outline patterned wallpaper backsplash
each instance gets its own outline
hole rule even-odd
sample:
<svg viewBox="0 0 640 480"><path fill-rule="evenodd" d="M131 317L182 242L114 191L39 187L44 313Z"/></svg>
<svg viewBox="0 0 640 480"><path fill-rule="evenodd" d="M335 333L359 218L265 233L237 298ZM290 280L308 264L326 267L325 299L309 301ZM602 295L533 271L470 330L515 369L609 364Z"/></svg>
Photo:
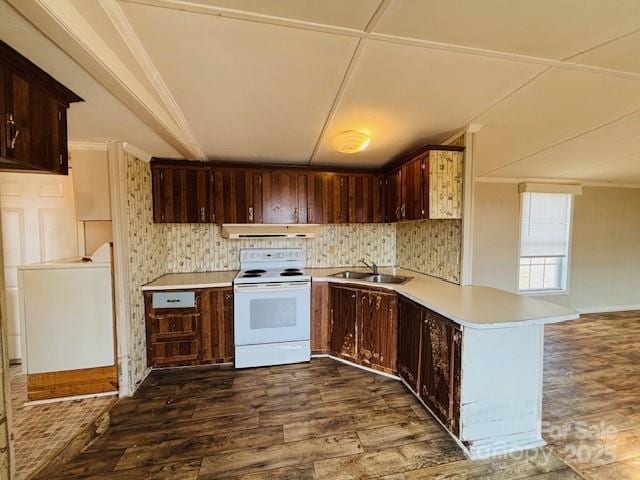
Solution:
<svg viewBox="0 0 640 480"><path fill-rule="evenodd" d="M421 220L396 224L396 259L399 266L430 275L455 283L460 283L460 274L462 239L462 220Z"/></svg>
<svg viewBox="0 0 640 480"><path fill-rule="evenodd" d="M395 224L368 224L326 225L321 228L319 236L313 239L259 239L229 240L221 237L221 229L218 225L198 224L169 224L164 226L165 239L168 252L167 271L171 273L235 269L239 268L239 250L245 248L289 248L300 247L305 249L308 267L321 267L358 266L360 259L372 260L380 265L390 266L395 264Z"/></svg>
<svg viewBox="0 0 640 480"><path fill-rule="evenodd" d="M165 238L161 224L153 224L152 217L151 188L151 173L149 163L140 160L125 151L127 170L127 197L128 257L129 267L131 320L130 327L130 337L132 344L130 348L130 384L134 385L143 379L147 371L146 358L146 344L144 314L144 305L141 286L166 273L167 257L167 251Z"/></svg>

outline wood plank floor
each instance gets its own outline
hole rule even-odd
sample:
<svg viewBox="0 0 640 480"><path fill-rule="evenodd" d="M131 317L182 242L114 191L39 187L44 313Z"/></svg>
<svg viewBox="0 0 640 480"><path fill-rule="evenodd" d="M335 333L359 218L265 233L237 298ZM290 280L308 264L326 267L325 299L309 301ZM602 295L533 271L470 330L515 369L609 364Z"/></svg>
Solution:
<svg viewBox="0 0 640 480"><path fill-rule="evenodd" d="M342 480L372 478L391 480L439 479L496 480L640 479L640 350L640 312L586 316L578 321L547 328L544 407L545 435L551 446L502 458L480 461L468 461L453 441L399 382L362 371L329 359L315 359L308 364L235 371L231 369L196 368L153 372L132 399L121 399L111 411L111 424L88 448L61 469L39 476L48 479L162 479L185 480L226 478L234 480L285 479L321 479Z"/></svg>

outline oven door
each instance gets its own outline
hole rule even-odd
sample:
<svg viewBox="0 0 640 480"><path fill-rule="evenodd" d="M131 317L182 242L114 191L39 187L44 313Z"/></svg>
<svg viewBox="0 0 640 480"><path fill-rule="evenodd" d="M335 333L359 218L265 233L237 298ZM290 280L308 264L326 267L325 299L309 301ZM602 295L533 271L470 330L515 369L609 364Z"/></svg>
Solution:
<svg viewBox="0 0 640 480"><path fill-rule="evenodd" d="M250 345L308 340L310 336L310 282L239 285L234 286L234 337L236 345Z"/></svg>

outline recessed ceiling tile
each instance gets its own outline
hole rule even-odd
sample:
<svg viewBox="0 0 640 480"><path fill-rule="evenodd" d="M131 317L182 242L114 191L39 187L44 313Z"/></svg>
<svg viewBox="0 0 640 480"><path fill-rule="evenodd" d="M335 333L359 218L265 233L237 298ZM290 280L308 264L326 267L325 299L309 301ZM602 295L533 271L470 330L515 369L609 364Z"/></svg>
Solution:
<svg viewBox="0 0 640 480"><path fill-rule="evenodd" d="M551 69L475 120L484 126L477 136L476 147L477 156L475 169L478 176L490 175L495 171L521 159L615 121L640 109L640 82L604 75L564 69Z"/></svg>
<svg viewBox="0 0 640 480"><path fill-rule="evenodd" d="M492 172L492 177L520 178L562 178L589 181L603 181L623 183L633 183L640 182L640 121L640 111L606 126L544 151Z"/></svg>
<svg viewBox="0 0 640 480"><path fill-rule="evenodd" d="M73 103L68 112L68 133L70 141L95 141L118 140L130 142L151 155L177 157L178 153L84 70L78 64L34 27L5 2L0 1L0 18L2 18L2 39L7 43L63 84L82 97L86 101L79 103Z"/></svg>
<svg viewBox="0 0 640 480"><path fill-rule="evenodd" d="M376 27L376 32L493 50L557 59L565 58L637 29L640 24L640 3L636 0L617 0L613 2L606 0L515 0L459 0L455 1L433 0L394 0Z"/></svg>
<svg viewBox="0 0 640 480"><path fill-rule="evenodd" d="M542 70L539 65L512 62L488 57L448 52L369 40L364 48L313 163L319 165L381 166L407 149L432 141L439 141L465 126L467 122ZM332 149L331 140L334 135L344 130L360 130L370 135L372 140L368 150L355 154L342 154Z"/></svg>
<svg viewBox="0 0 640 480"><path fill-rule="evenodd" d="M212 16L133 4L123 4L126 13L150 56L182 110L196 137L209 158L297 163L305 162L311 153L356 44L356 39Z"/></svg>
<svg viewBox="0 0 640 480"><path fill-rule="evenodd" d="M364 29L378 7L380 0L287 0L191 0L190 4L237 10L270 16L279 17L308 22L358 29Z"/></svg>

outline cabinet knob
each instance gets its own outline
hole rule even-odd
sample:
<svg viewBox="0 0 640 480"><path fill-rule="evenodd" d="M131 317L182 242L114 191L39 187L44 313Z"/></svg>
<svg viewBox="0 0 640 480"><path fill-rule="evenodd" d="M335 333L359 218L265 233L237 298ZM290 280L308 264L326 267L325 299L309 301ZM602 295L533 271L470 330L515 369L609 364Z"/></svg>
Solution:
<svg viewBox="0 0 640 480"><path fill-rule="evenodd" d="M205 222L206 220L205 211L205 207L201 207L200 210L200 217L202 222Z"/></svg>
<svg viewBox="0 0 640 480"><path fill-rule="evenodd" d="M254 209L253 207L249 207L248 210L249 221L252 222L254 221Z"/></svg>

